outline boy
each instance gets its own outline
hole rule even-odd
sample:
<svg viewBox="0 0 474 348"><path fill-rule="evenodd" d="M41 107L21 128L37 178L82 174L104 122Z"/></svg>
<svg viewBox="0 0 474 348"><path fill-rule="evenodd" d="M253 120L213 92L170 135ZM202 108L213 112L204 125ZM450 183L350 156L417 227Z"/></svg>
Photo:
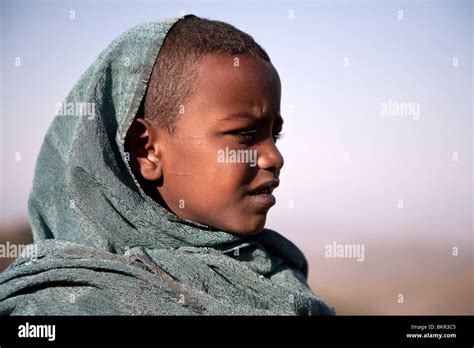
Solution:
<svg viewBox="0 0 474 348"><path fill-rule="evenodd" d="M36 243L31 246L37 253L32 257L20 257L0 278L0 313L16 314L175 315L313 315L334 313L307 287L307 262L300 250L278 233L264 228L267 211L276 203L272 192L278 185L283 159L276 146L283 122L280 112L280 79L267 54L250 36L225 23L187 16L182 19L165 21L137 26L113 41L84 74L66 99L67 105L93 105L94 115L58 115L48 131L37 163L34 183L29 202L29 214Z"/></svg>

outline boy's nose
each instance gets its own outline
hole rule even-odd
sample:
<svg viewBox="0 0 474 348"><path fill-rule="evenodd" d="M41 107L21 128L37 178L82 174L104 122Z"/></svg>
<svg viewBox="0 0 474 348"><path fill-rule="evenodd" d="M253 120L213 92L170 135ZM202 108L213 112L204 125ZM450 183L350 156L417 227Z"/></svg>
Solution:
<svg viewBox="0 0 474 348"><path fill-rule="evenodd" d="M284 164L284 159L275 144L273 140L270 140L261 145L257 152L258 159L257 160L257 164L260 169L268 170L274 168L276 171L277 176Z"/></svg>

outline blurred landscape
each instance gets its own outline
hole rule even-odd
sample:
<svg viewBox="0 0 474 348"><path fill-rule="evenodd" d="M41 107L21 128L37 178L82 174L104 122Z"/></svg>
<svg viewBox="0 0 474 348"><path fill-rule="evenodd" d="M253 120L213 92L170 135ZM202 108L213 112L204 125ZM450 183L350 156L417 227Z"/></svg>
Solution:
<svg viewBox="0 0 474 348"><path fill-rule="evenodd" d="M401 241L395 245L391 243L381 243L369 246L376 250L373 256L361 263L348 259L326 259L315 253L307 252L310 268L309 285L319 296L336 309L337 314L360 315L459 315L474 314L474 301L473 284L474 272L472 260L469 254L454 256L449 255L450 250L444 250L442 245L425 245L416 240ZM398 294L403 294L404 303L398 303Z"/></svg>

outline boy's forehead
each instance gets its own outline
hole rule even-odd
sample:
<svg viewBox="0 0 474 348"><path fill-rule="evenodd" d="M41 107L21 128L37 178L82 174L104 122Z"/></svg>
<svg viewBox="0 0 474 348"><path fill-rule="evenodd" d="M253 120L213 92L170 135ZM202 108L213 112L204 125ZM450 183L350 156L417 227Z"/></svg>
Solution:
<svg viewBox="0 0 474 348"><path fill-rule="evenodd" d="M226 110L222 116L233 118L240 117L263 117L270 113L274 114L280 111L280 81L277 73L271 64L261 59L247 55L238 55L234 56L226 54L204 56L198 68L198 86L195 94L196 102L211 109L220 108Z"/></svg>
<svg viewBox="0 0 474 348"><path fill-rule="evenodd" d="M254 112L240 111L229 113L218 119L219 122L224 122L228 121L229 122L240 119L248 119L258 121L266 119L270 119L274 118L276 123L283 125L284 121L279 110L275 113L276 112L265 112L261 113L257 110Z"/></svg>
<svg viewBox="0 0 474 348"><path fill-rule="evenodd" d="M273 66L270 62L265 61L261 58L252 56L248 54L240 54L236 55L224 54L207 54L199 61L198 74L200 78L215 78L213 79L223 78L227 79L231 77L239 80L256 81L265 80L269 83L275 84L279 84L279 78L277 73Z"/></svg>

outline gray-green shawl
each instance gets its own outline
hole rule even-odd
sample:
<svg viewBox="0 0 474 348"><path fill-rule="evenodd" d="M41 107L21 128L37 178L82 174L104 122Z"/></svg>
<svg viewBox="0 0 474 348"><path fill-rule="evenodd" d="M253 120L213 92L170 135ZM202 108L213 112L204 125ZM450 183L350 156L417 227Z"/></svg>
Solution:
<svg viewBox="0 0 474 348"><path fill-rule="evenodd" d="M177 20L173 19L139 25L124 33L110 44L82 76L66 99L64 109L56 116L45 137L36 165L33 187L29 201L29 217L34 236L33 256L22 255L0 276L0 314L20 315L313 315L334 313L307 286L307 261L296 246L276 232L266 229L257 235L242 237L181 219L160 206L145 194L131 172L124 149L125 135L143 99L152 68L166 33ZM96 113L91 113L87 105L94 105Z"/></svg>

